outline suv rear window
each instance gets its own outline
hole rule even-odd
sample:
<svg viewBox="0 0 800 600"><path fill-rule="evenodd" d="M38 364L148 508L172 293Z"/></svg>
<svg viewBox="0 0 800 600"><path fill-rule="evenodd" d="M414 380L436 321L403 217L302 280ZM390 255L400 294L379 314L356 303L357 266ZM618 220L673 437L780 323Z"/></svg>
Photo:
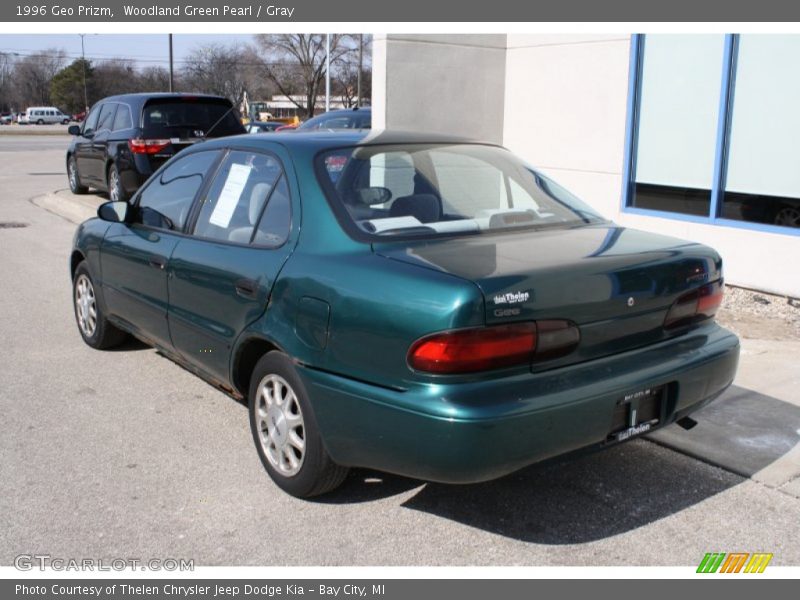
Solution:
<svg viewBox="0 0 800 600"><path fill-rule="evenodd" d="M183 98L181 99L157 100L147 103L143 110L143 129L148 130L162 130L169 133L170 137L202 137L207 135L211 137L219 137L244 133L244 128L239 120L237 111L233 110L231 104L222 100L204 99L200 98L194 99Z"/></svg>

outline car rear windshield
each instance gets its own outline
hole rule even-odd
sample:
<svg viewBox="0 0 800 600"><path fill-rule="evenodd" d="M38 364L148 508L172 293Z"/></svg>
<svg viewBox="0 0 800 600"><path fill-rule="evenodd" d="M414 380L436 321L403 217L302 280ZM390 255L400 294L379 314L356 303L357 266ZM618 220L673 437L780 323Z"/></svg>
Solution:
<svg viewBox="0 0 800 600"><path fill-rule="evenodd" d="M182 98L183 99L153 101L145 105L143 112L143 128L148 131L163 130L172 136L187 137L219 137L243 133L244 129L235 110L232 110L230 103L223 100Z"/></svg>
<svg viewBox="0 0 800 600"><path fill-rule="evenodd" d="M353 232L371 237L476 234L501 230L531 229L596 223L605 221L585 204L556 183L525 165L511 153L499 147L475 144L417 144L413 145L377 145L343 148L321 153L317 159L318 175L345 227Z"/></svg>

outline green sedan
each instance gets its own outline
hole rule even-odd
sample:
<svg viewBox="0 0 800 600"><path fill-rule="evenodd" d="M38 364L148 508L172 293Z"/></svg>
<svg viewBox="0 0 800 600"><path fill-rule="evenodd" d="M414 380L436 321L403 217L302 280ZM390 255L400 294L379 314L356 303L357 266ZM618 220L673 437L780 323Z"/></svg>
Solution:
<svg viewBox="0 0 800 600"><path fill-rule="evenodd" d="M235 398L247 400L255 447L269 475L284 491L302 498L327 493L342 483L350 467L365 467L438 482L467 483L495 479L535 462L580 449L607 447L674 422L691 427L688 415L719 396L734 380L739 352L738 339L713 321L723 295L722 261L714 249L695 243L613 225L557 184L501 147L446 136L383 132L336 132L238 136L203 142L169 160L128 202L107 202L77 230L70 260L75 314L81 337L92 347L104 350L134 335Z"/></svg>

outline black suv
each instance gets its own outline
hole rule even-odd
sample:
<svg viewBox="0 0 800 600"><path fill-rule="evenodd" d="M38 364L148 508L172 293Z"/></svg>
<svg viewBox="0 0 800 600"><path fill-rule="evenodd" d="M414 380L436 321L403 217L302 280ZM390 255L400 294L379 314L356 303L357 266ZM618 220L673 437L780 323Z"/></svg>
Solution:
<svg viewBox="0 0 800 600"><path fill-rule="evenodd" d="M126 200L166 161L181 150L208 137L218 137L246 133L238 114L228 99L211 95L165 93L147 94L142 93L107 97L94 105L82 125L72 125L68 131L75 137L69 147L66 158L70 190L76 194L86 193L89 187L108 192L112 200Z"/></svg>

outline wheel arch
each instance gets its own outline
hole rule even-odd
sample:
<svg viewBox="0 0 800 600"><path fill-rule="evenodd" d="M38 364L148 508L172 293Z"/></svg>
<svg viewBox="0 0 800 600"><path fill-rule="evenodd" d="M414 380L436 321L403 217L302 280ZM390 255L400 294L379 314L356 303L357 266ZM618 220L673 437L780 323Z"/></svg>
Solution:
<svg viewBox="0 0 800 600"><path fill-rule="evenodd" d="M76 269L80 263L86 260L86 258L82 251L78 250L73 250L70 259L70 275L71 279L74 279Z"/></svg>
<svg viewBox="0 0 800 600"><path fill-rule="evenodd" d="M235 390L244 398L248 398L251 376L256 365L261 358L269 352L275 350L283 352L281 348L273 342L263 337L257 336L250 336L239 343L232 358L231 378L231 382Z"/></svg>

